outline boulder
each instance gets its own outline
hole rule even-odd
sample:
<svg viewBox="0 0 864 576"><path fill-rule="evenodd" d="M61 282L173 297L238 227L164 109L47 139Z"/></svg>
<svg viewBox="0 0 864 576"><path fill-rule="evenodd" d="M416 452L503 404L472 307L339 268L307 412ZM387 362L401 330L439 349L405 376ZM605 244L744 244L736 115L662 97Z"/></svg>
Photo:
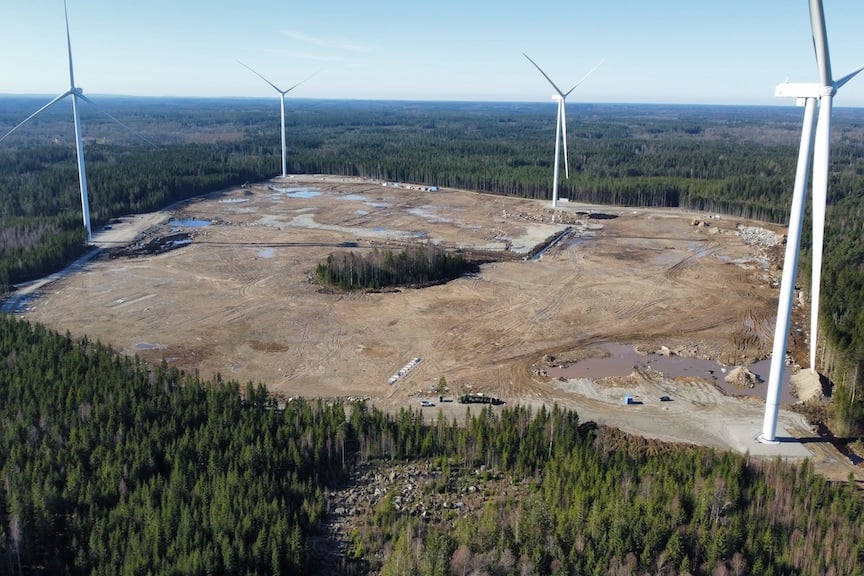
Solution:
<svg viewBox="0 0 864 576"><path fill-rule="evenodd" d="M740 366L727 373L724 379L728 383L743 388L754 388L756 384L760 382L760 378L746 367Z"/></svg>

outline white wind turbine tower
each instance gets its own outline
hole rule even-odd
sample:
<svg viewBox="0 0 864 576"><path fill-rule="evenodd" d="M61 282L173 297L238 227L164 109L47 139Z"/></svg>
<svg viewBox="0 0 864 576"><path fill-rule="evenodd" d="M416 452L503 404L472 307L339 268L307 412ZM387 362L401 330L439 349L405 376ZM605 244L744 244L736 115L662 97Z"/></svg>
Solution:
<svg viewBox="0 0 864 576"><path fill-rule="evenodd" d="M558 104L556 127L555 156L554 163L553 190L552 208L557 207L558 199L559 166L560 150L560 144L563 138L563 145L565 169L565 177L569 179L569 165L567 147L566 112L566 97L591 75L602 63L602 60L580 80L567 91L563 92L540 67L537 63L532 60L527 54L523 53L523 56L531 62L551 85L557 93L552 97Z"/></svg>
<svg viewBox="0 0 864 576"><path fill-rule="evenodd" d="M281 138L282 160L282 176L286 178L287 174L286 138L285 117L285 95L312 77L307 78L285 90L282 90L262 75L247 65L239 61L237 62L258 76L273 88L280 94L281 112Z"/></svg>
<svg viewBox="0 0 864 576"><path fill-rule="evenodd" d="M87 236L87 244L91 244L92 238L88 192L84 156L81 126L78 109L78 99L96 105L84 95L82 89L75 85L68 17L68 11L64 0L64 14L66 27L67 49L69 69L69 78L70 86L68 90L59 95L21 122L0 138L0 143L25 124L45 110L66 97L71 95L72 103L75 137L83 221ZM104 111L101 112L128 130L133 131L113 116Z"/></svg>
<svg viewBox="0 0 864 576"><path fill-rule="evenodd" d="M813 173L812 183L813 195L812 219L813 223L810 352L810 370L815 373L816 350L825 216L827 199L832 101L836 91L864 69L863 64L837 81L832 76L822 0L809 0L811 27L820 81L806 84L785 83L778 85L775 95L794 98L805 107L804 120L790 214L790 221L782 275L779 301L763 428L757 439L765 443L775 443L779 404L800 248L801 229L804 215L805 193L812 149ZM814 143L813 126L817 99L819 103L819 111Z"/></svg>

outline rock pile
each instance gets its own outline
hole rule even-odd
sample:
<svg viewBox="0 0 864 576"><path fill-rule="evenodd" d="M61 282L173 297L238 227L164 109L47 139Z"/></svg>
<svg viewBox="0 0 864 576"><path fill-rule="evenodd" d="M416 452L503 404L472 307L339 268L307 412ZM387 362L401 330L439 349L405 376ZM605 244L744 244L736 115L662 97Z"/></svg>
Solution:
<svg viewBox="0 0 864 576"><path fill-rule="evenodd" d="M503 474L482 466L467 476L458 472L457 468L444 470L427 464L389 465L380 461L365 465L361 465L344 488L330 491L326 494L327 512L322 534L315 543L326 562L331 563L346 555L352 545L350 533L354 529L360 529L387 497L395 512L414 516L425 522L437 523L451 521L454 517L478 514L490 497L504 496L519 488L504 478Z"/></svg>
<svg viewBox="0 0 864 576"><path fill-rule="evenodd" d="M726 382L735 386L743 388L753 388L761 381L759 377L748 369L749 368L739 366L728 373L724 378Z"/></svg>
<svg viewBox="0 0 864 576"><path fill-rule="evenodd" d="M777 234L764 228L752 226L738 226L738 234L748 245L753 246L771 247L780 243L780 239Z"/></svg>

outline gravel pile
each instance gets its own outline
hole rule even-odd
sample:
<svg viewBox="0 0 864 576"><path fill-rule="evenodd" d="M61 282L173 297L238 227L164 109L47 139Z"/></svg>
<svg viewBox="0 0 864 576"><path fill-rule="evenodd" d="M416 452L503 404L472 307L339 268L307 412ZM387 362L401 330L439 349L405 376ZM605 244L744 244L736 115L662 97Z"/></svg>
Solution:
<svg viewBox="0 0 864 576"><path fill-rule="evenodd" d="M777 245L780 241L778 235L771 231L763 228L751 226L740 226L738 230L738 234L749 246L762 246L769 247Z"/></svg>

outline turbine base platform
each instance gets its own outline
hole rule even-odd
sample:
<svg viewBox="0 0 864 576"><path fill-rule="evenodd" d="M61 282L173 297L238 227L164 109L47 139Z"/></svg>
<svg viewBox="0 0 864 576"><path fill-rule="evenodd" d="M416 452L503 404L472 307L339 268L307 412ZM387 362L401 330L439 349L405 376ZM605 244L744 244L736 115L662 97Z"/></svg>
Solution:
<svg viewBox="0 0 864 576"><path fill-rule="evenodd" d="M769 439L763 434L765 433L759 432L754 438L755 441L761 444L772 445L779 445L780 441L776 439Z"/></svg>

